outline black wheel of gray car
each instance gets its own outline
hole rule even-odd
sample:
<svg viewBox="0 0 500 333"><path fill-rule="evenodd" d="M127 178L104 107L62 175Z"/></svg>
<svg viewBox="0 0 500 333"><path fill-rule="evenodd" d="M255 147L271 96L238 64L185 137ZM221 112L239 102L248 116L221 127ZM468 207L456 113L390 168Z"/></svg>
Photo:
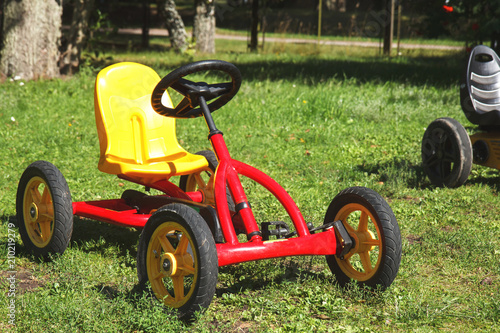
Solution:
<svg viewBox="0 0 500 333"><path fill-rule="evenodd" d="M441 187L455 188L464 184L470 174L473 160L471 141L464 127L457 121L451 118L440 118L433 121L426 130L423 137L421 150L422 156L423 168L433 185Z"/></svg>

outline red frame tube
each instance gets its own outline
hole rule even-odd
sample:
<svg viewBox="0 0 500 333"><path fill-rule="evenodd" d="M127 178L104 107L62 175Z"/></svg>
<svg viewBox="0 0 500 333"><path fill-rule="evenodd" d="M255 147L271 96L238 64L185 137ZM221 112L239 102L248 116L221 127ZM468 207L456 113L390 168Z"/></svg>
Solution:
<svg viewBox="0 0 500 333"><path fill-rule="evenodd" d="M123 199L115 199L113 200L92 201L84 202L73 202L73 214L79 216L101 221L116 225L128 227L143 228L147 221L151 215L147 214L137 214L137 211L126 205Z"/></svg>
<svg viewBox="0 0 500 333"><path fill-rule="evenodd" d="M216 244L219 266L223 266L238 263L249 261L289 256L314 255L332 255L336 254L337 240L334 229L330 229L324 232L307 236L269 241L261 242L250 242L238 244Z"/></svg>

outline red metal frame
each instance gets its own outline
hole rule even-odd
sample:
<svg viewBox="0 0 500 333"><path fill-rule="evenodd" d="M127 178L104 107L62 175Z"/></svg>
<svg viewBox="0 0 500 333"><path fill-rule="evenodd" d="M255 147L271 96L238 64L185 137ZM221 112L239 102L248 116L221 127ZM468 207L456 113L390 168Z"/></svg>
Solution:
<svg viewBox="0 0 500 333"><path fill-rule="evenodd" d="M219 161L215 176L214 185L216 208L225 243L216 244L219 266L249 261L287 256L308 255L335 255L338 250L338 241L333 227L318 234L311 234L299 209L291 197L279 184L266 174L251 166L231 158L221 132L217 132L210 135L210 140ZM249 178L262 186L275 196L285 209L293 222L297 236L292 238L263 241L259 226L255 219L240 180L239 175ZM73 211L74 215L85 217L127 227L143 228L152 213L140 213L138 209L128 206L123 199L80 202L73 203ZM203 198L200 192L185 192L172 183L166 180L150 184L143 184L132 178L119 176L123 179L162 191L166 197L201 203ZM228 206L226 194L226 185L232 194L236 208L246 233L250 238L248 242L241 243L238 239L233 223L232 216Z"/></svg>

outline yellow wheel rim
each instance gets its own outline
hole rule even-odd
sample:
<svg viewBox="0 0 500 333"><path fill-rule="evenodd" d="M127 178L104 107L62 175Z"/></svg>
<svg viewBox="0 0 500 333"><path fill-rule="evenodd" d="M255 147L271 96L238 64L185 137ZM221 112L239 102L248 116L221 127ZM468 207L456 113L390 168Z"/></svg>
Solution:
<svg viewBox="0 0 500 333"><path fill-rule="evenodd" d="M45 181L39 177L32 177L27 185L24 193L23 212L25 227L28 235L33 244L40 248L46 247L52 237L54 229L54 209L51 192Z"/></svg>
<svg viewBox="0 0 500 333"><path fill-rule="evenodd" d="M164 222L154 232L149 242L146 261L148 275L152 290L157 298L167 306L175 308L179 308L187 302L193 294L196 284L198 276L197 275L198 260L194 252L198 250L194 248L192 240L186 229L177 223L173 222Z"/></svg>
<svg viewBox="0 0 500 333"><path fill-rule="evenodd" d="M207 169L207 170L187 175L186 188L186 192L201 191L204 195L204 203L214 205L215 203L213 184L213 172L211 169Z"/></svg>
<svg viewBox="0 0 500 333"><path fill-rule="evenodd" d="M334 257L342 271L349 277L358 281L365 281L371 278L376 272L380 264L382 255L382 249L381 232L377 223L371 212L367 208L359 204L353 203L343 206L336 216L334 220L341 220L346 228L350 236L354 239L355 243L354 247L346 254L342 260L337 257Z"/></svg>

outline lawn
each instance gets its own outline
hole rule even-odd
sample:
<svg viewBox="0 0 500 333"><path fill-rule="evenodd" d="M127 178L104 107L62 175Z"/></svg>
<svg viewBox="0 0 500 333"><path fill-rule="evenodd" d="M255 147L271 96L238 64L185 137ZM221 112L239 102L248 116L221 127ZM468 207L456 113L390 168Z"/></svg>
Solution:
<svg viewBox="0 0 500 333"><path fill-rule="evenodd" d="M367 186L379 192L390 204L398 220L402 234L403 254L399 274L390 288L383 292L362 290L353 285L346 289L338 287L323 257L295 257L252 262L220 268L216 295L208 310L194 323L186 324L177 320L152 299L137 292L136 253L140 232L76 217L72 240L64 255L49 262L39 262L26 254L16 229L10 227L15 221L15 200L18 181L24 169L34 160L46 160L55 164L66 178L74 201L116 198L127 188L140 188L97 170L99 147L93 111L93 86L97 70L106 63L128 60L149 64L163 76L178 66L203 57L194 55L180 56L161 48L163 39L152 40L155 52L119 49L99 54L76 77L36 82L8 81L0 85L0 145L4 154L0 165L0 238L5 246L0 248L1 282L6 292L0 295L0 331L25 332L256 332L264 331L283 332L317 331L321 332L436 331L469 332L500 331L500 263L499 172L475 165L465 186L455 189L433 188L423 172L420 154L421 139L428 124L436 118L446 116L458 119L471 134L475 130L460 110L458 82L463 65L463 54L450 51L408 50L400 57L388 59L378 55L378 49L269 44L261 54L248 54L244 43L220 41L216 58L234 62L244 75L240 92L228 105L214 113L216 124L222 130L233 157L256 167L276 179L295 199L307 221L319 225L332 198L342 189L352 186ZM193 152L209 148L205 123L199 118L178 121L178 139L186 149ZM257 220L279 220L284 215L271 198L248 183L249 195ZM10 295L9 239L15 233L15 295ZM11 299L14 307L16 328L10 325Z"/></svg>

